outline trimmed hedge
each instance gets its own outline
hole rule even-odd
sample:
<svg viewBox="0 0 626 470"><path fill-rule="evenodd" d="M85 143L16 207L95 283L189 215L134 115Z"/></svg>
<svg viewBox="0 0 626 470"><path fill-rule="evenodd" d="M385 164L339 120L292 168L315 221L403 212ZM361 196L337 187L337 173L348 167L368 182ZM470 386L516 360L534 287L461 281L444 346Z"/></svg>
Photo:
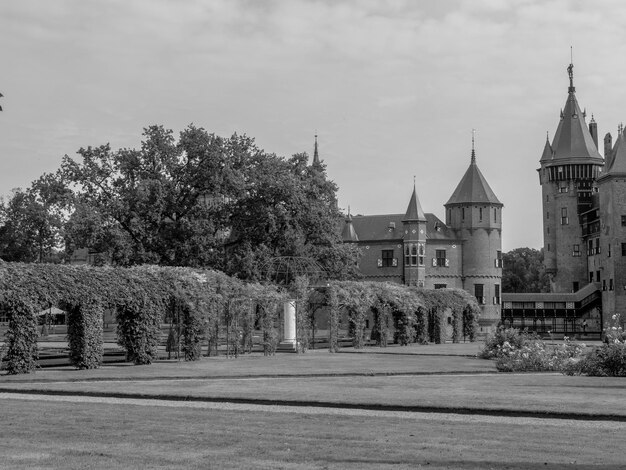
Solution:
<svg viewBox="0 0 626 470"><path fill-rule="evenodd" d="M90 369L97 368L101 365L103 356L103 308L99 302L94 301L94 303L90 305L82 307L78 305L66 306L67 314L67 333L68 345L70 352L70 360L74 366L80 369Z"/></svg>
<svg viewBox="0 0 626 470"><path fill-rule="evenodd" d="M29 373L34 370L37 366L38 353L37 348L37 324L35 315L32 306L26 303L14 294L6 294L3 299L6 305L10 310L8 329L6 333L6 352L4 356L5 366L8 374L16 374Z"/></svg>

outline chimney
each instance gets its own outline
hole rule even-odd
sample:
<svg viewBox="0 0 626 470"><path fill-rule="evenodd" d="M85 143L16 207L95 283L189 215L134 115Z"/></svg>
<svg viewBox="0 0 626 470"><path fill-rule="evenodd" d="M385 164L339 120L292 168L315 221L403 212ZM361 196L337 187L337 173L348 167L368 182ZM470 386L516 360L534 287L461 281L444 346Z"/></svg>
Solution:
<svg viewBox="0 0 626 470"><path fill-rule="evenodd" d="M590 122L589 125L589 131L595 144L596 148L598 148L598 135L597 124L593 116L593 114Z"/></svg>
<svg viewBox="0 0 626 470"><path fill-rule="evenodd" d="M606 159L610 156L612 149L612 137L610 133L607 133L604 138L604 158Z"/></svg>

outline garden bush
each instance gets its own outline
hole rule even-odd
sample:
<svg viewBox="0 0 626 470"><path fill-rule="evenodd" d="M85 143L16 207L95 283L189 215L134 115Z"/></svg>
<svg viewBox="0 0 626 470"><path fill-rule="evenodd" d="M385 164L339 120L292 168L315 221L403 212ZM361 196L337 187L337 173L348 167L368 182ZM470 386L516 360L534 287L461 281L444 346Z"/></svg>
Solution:
<svg viewBox="0 0 626 470"><path fill-rule="evenodd" d="M606 376L613 377L626 377L626 343L609 343L595 348L578 362L573 364L565 370L570 375Z"/></svg>
<svg viewBox="0 0 626 470"><path fill-rule="evenodd" d="M488 335L483 349L478 356L487 359L495 359L497 370L504 372L549 371L560 371L566 374L575 369L585 353L586 348L585 344L575 342L566 337L562 345L548 345L534 332L523 331L513 328L499 327L494 334Z"/></svg>
<svg viewBox="0 0 626 470"><path fill-rule="evenodd" d="M621 325L621 319L619 314L614 314L611 318L604 330L605 342L602 346L594 348L579 361L569 365L565 372L571 375L605 376L620 377L626 376L626 336Z"/></svg>
<svg viewBox="0 0 626 470"><path fill-rule="evenodd" d="M479 357L486 359L490 359L500 356L505 345L507 349L511 348L516 349L520 349L527 338L524 333L517 329L513 328L498 327L495 332L487 335L482 351L479 353Z"/></svg>

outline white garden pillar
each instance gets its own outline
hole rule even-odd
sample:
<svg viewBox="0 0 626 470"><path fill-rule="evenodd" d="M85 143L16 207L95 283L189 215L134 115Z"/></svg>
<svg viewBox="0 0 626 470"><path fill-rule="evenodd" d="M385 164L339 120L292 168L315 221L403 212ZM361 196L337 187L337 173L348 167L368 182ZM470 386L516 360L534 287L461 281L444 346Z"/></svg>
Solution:
<svg viewBox="0 0 626 470"><path fill-rule="evenodd" d="M283 317L284 335L283 342L286 343L296 344L296 305L295 300L289 300L283 303L284 313Z"/></svg>

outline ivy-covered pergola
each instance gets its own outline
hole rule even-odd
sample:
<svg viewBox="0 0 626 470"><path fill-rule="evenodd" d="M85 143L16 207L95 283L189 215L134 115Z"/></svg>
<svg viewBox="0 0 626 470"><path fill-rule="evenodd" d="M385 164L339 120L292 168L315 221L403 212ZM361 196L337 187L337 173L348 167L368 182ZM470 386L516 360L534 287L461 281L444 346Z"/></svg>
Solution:
<svg viewBox="0 0 626 470"><path fill-rule="evenodd" d="M169 316L180 322L182 332L181 349L187 361L200 358L200 343L209 325L221 320L231 324L252 308L250 304L245 305L229 302L234 297L244 297L261 306L253 311L259 316L267 342L264 346L265 353L273 353L277 335L273 330L276 308L283 296L276 286L244 283L219 272L194 270L187 268L144 266L129 268L99 267L44 264L2 263L0 267L0 306L9 313L8 329L5 336L5 367L9 374L27 373L35 369L37 364L37 323L36 312L54 305L67 312L68 344L71 363L79 369L96 368L101 365L103 354L103 314L106 309L114 310L117 322L117 342L126 349L127 359L137 364L150 364L157 356L162 321ZM255 318L247 328L254 328Z"/></svg>
<svg viewBox="0 0 626 470"><path fill-rule="evenodd" d="M225 341L227 354L238 355L252 350L254 330L261 330L261 345L266 356L274 353L280 340L276 325L278 308L296 292L297 336L300 352L306 352L313 313L309 276L299 275L291 282L291 294L282 286L270 283L247 283L219 272L178 267L139 266L130 268L81 266L50 264L0 263L0 308L8 312L8 328L2 353L4 368L11 374L27 373L36 369L38 357L36 312L56 306L67 312L67 337L70 361L79 369L98 368L103 362L103 316L106 309L115 313L117 327L117 343L124 347L128 360L138 364L150 364L157 358L162 324L167 320L177 323L179 349L187 361L201 358L201 341L206 338L209 352L216 351L219 341ZM339 348L339 331L346 328L355 348L362 348L365 344L364 334L366 317L371 311L374 319L372 337L381 348L391 339L400 345L445 341L446 318L451 317L452 341L458 342L463 338L474 341L480 307L473 296L460 289L425 290L388 283L351 281L324 281L324 287L316 292L315 305L324 304L329 316L329 351L336 352ZM347 325L341 325L341 317L347 318ZM392 339L389 331L392 324L394 333Z"/></svg>

